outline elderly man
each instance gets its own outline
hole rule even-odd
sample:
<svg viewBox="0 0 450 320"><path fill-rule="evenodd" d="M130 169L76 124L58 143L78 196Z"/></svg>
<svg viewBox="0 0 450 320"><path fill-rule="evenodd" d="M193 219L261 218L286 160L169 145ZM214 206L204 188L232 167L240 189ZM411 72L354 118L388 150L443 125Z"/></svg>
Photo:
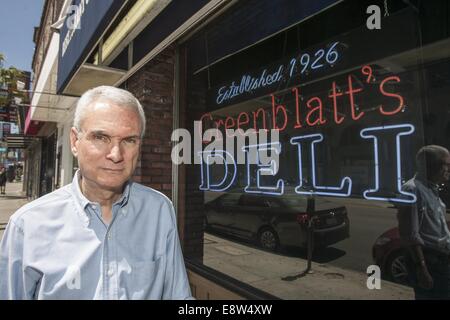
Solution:
<svg viewBox="0 0 450 320"><path fill-rule="evenodd" d="M416 157L418 172L415 177L404 184L403 190L414 193L417 197L417 203L400 207L398 215L400 237L408 246L412 258L409 264L415 291L416 299L450 299L450 234L445 217L446 207L439 196L438 185L448 181L450 177L450 153L446 148L435 145L428 145L420 149Z"/></svg>
<svg viewBox="0 0 450 320"><path fill-rule="evenodd" d="M127 91L112 87L102 86L88 91L80 98L75 111L74 125L70 134L72 153L77 157L80 169L75 174L72 183L24 206L11 217L1 244L0 261L0 298L5 299L190 299L191 294L178 237L174 210L170 200L160 193L130 180L137 163L142 138L145 131L145 116L142 107L136 98Z"/></svg>

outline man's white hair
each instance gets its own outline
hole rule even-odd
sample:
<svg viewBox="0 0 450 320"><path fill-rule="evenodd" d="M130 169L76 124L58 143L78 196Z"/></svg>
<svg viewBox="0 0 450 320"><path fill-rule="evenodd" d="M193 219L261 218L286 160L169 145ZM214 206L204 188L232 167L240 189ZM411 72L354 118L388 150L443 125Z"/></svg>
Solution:
<svg viewBox="0 0 450 320"><path fill-rule="evenodd" d="M141 139L144 135L146 122L145 114L142 106L138 100L134 96L134 95L127 91L122 89L110 86L100 86L86 91L80 98L76 107L73 125L78 131L81 131L81 126L82 122L91 109L88 107L95 102L109 102L120 107L133 109L141 120Z"/></svg>

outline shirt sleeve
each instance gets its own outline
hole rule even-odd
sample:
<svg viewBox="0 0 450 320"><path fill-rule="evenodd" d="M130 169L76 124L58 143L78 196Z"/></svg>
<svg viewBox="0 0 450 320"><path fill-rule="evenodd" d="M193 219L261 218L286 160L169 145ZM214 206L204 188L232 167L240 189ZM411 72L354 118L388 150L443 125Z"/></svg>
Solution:
<svg viewBox="0 0 450 320"><path fill-rule="evenodd" d="M169 232L167 239L166 252L167 261L166 262L166 276L164 282L164 286L163 299L180 300L189 299L193 299L191 292L184 261L176 225L176 219L174 209L171 203L169 206L168 211L169 209L173 223L173 227Z"/></svg>
<svg viewBox="0 0 450 320"><path fill-rule="evenodd" d="M0 300L14 300L35 299L35 292L39 278L38 274L33 270L29 269L24 266L23 258L24 238L23 230L18 227L12 220L10 220L5 231L0 247Z"/></svg>
<svg viewBox="0 0 450 320"><path fill-rule="evenodd" d="M415 203L407 204L403 204L398 207L398 215L399 231L400 239L407 245L424 245L424 242L420 234L420 222L423 218L422 203L422 199L419 192L414 188L404 186L401 190L416 194L417 200Z"/></svg>

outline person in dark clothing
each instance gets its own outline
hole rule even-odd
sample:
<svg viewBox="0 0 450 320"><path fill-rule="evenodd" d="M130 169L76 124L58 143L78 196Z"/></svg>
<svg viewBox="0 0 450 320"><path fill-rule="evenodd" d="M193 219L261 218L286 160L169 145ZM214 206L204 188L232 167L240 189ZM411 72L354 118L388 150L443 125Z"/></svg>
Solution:
<svg viewBox="0 0 450 320"><path fill-rule="evenodd" d="M408 264L416 299L450 299L450 234L445 217L446 206L439 196L439 184L449 181L450 175L450 153L446 148L435 145L429 145L421 148L417 153L416 162L418 170L415 176L404 184L402 189L416 195L417 199L415 203L401 206L398 212L398 217L400 237L407 247L410 254Z"/></svg>
<svg viewBox="0 0 450 320"><path fill-rule="evenodd" d="M15 177L15 167L13 166L9 166L7 172L7 180L12 183L14 181Z"/></svg>
<svg viewBox="0 0 450 320"><path fill-rule="evenodd" d="M5 190L6 186L7 176L6 169L4 167L0 167L0 194L5 194Z"/></svg>

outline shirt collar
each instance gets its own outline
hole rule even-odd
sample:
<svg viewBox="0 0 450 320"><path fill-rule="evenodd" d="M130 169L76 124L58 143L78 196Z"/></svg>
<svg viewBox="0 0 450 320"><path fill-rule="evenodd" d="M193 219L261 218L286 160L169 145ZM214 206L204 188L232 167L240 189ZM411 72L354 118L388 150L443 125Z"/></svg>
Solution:
<svg viewBox="0 0 450 320"><path fill-rule="evenodd" d="M427 179L421 175L417 173L415 176L415 179L419 180L422 184L429 188L434 192L438 194L439 194L439 185Z"/></svg>
<svg viewBox="0 0 450 320"><path fill-rule="evenodd" d="M119 205L122 207L126 205L128 201L130 195L130 191L132 183L132 181L130 180L128 180L125 185L125 186L124 190L121 196L114 204L115 205Z"/></svg>
<svg viewBox="0 0 450 320"><path fill-rule="evenodd" d="M72 191L74 196L77 203L81 205L82 209L85 209L87 205L92 204L94 203L90 201L82 194L80 186L79 184L80 178L80 170L77 170L73 178L72 185Z"/></svg>
<svg viewBox="0 0 450 320"><path fill-rule="evenodd" d="M80 184L79 184L81 172L78 168L73 178L72 185L72 191L74 196L77 203L81 205L82 209L85 210L87 205L91 204L91 205L95 204L95 203L87 199L81 191ZM120 198L112 205L119 205L122 207L127 204L129 198L132 181L127 181L123 192Z"/></svg>

